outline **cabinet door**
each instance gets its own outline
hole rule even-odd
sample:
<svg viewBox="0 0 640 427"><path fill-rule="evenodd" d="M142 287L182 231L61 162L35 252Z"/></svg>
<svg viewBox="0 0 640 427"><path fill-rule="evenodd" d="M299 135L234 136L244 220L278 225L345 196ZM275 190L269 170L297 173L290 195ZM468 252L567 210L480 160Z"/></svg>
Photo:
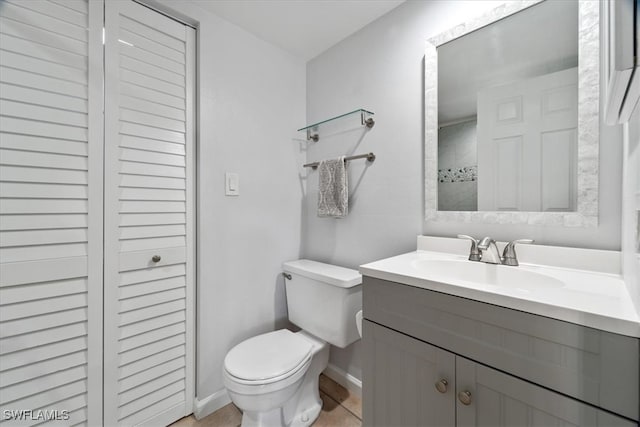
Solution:
<svg viewBox="0 0 640 427"><path fill-rule="evenodd" d="M105 384L105 425L166 425L191 412L194 392L193 346L194 312L193 167L194 150L192 125L193 105L194 31L181 24L134 1L106 1L105 88L106 95L105 112L105 330L104 378Z"/></svg>
<svg viewBox="0 0 640 427"><path fill-rule="evenodd" d="M364 426L453 426L455 422L455 401L454 390L455 358L453 354L366 320L363 323L363 336L364 350L367 355L364 359L363 384ZM435 385L443 379L448 382L446 390L438 391Z"/></svg>
<svg viewBox="0 0 640 427"><path fill-rule="evenodd" d="M456 410L457 426L485 426L489 427L542 426L548 427L557 426L631 427L637 424L576 400L495 370L461 357L456 357L456 391L457 395ZM466 397L462 393L469 393Z"/></svg>
<svg viewBox="0 0 640 427"><path fill-rule="evenodd" d="M6 424L29 425L44 422L38 415L62 418L65 425L100 425L102 421L102 161L102 45L103 5L101 1L53 2L9 0L0 2L0 413Z"/></svg>

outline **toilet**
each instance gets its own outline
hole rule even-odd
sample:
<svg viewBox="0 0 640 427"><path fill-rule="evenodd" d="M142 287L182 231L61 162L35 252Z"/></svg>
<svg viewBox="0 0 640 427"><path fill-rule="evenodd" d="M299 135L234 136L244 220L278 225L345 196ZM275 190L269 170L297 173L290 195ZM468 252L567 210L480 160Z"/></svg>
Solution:
<svg viewBox="0 0 640 427"><path fill-rule="evenodd" d="M360 338L354 319L362 307L362 276L355 270L308 260L297 260L283 263L289 320L302 329L295 333L285 329L273 331L250 338L238 344L227 353L224 363L224 384L232 401L243 412L242 427L299 427L311 425L319 415L322 404L319 394L319 376L329 363L329 344L344 348Z"/></svg>

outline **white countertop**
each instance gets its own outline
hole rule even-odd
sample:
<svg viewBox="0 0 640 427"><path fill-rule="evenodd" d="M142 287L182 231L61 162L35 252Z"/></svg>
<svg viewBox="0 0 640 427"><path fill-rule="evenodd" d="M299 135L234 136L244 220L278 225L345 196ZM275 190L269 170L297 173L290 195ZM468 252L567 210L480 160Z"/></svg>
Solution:
<svg viewBox="0 0 640 427"><path fill-rule="evenodd" d="M521 262L520 266L514 267L487 265L487 268L508 269L520 269L526 272L541 274L562 281L564 286L522 289L517 287L487 285L479 282L455 279L441 272L431 272L427 269L415 267L425 261L448 261L469 262L466 255L451 253L420 250L359 266L363 275L457 296L543 316L632 337L640 337L640 318L634 307L630 296L621 276L617 274Z"/></svg>

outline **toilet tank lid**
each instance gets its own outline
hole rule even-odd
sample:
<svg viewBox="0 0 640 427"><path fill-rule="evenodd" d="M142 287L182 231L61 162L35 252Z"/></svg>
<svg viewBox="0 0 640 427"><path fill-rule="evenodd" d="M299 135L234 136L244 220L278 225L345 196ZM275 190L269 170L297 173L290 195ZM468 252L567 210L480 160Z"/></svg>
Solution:
<svg viewBox="0 0 640 427"><path fill-rule="evenodd" d="M310 260L302 259L283 263L283 268L285 272L297 274L309 278L344 288L350 288L362 283L362 277L358 271L352 269L314 261Z"/></svg>

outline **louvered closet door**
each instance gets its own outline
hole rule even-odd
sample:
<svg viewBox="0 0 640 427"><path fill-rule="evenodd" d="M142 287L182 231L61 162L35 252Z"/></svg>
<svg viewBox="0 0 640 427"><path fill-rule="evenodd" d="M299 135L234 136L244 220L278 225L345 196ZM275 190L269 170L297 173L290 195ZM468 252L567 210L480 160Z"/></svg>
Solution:
<svg viewBox="0 0 640 427"><path fill-rule="evenodd" d="M50 416L57 416L61 425L99 425L102 421L102 135L102 40L103 6L101 1L76 1L2 0L0 5L0 419L3 425L37 425ZM21 411L35 411L21 421L9 420Z"/></svg>
<svg viewBox="0 0 640 427"><path fill-rule="evenodd" d="M193 348L193 260L193 138L192 125L193 108L194 30L132 1L106 1L106 125L105 222L105 425L165 425L191 412L194 391Z"/></svg>

